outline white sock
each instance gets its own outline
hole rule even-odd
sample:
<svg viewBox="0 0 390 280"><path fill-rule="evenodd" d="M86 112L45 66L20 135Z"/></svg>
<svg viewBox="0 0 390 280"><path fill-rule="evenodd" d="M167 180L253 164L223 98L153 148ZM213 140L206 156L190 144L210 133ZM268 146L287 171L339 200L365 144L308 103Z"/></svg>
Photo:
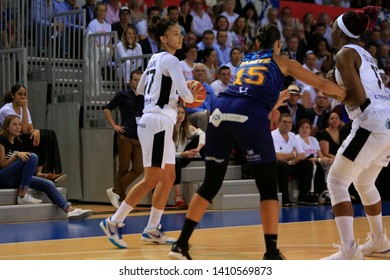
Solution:
<svg viewBox="0 0 390 280"><path fill-rule="evenodd" d="M121 223L125 220L127 216L134 208L129 205L124 201L123 201L118 209L115 214L111 217L111 221L113 221L116 223Z"/></svg>
<svg viewBox="0 0 390 280"><path fill-rule="evenodd" d="M341 241L345 246L346 250L350 249L353 245L355 241L353 227L353 217L351 216L338 216L340 217L335 217L335 220L338 230Z"/></svg>
<svg viewBox="0 0 390 280"><path fill-rule="evenodd" d="M371 232L375 240L376 239L380 238L381 235L383 230L382 217L382 216L380 213L379 215L373 216L366 215L370 226Z"/></svg>
<svg viewBox="0 0 390 280"><path fill-rule="evenodd" d="M160 210L153 207L152 206L147 226L146 227L147 229L151 228L155 228L156 227L160 224L161 218L163 214L164 210Z"/></svg>

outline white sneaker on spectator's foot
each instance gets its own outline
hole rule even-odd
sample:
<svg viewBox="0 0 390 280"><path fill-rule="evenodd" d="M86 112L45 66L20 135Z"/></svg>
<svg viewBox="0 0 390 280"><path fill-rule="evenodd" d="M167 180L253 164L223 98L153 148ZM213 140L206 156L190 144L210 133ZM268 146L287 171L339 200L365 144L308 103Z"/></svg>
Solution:
<svg viewBox="0 0 390 280"><path fill-rule="evenodd" d="M111 203L114 207L119 208L120 204L119 205L119 200L120 196L117 194L113 192L113 188L110 188L106 190L106 192L109 198Z"/></svg>
<svg viewBox="0 0 390 280"><path fill-rule="evenodd" d="M75 208L75 209L67 213L68 219L71 220L78 220L85 219L92 215L93 212L90 210L85 210L77 208Z"/></svg>
<svg viewBox="0 0 390 280"><path fill-rule="evenodd" d="M17 199L17 204L21 205L30 204L38 204L42 203L42 200L38 199L37 199L33 197L28 193L27 193L22 197L18 196Z"/></svg>
<svg viewBox="0 0 390 280"><path fill-rule="evenodd" d="M364 256L368 256L372 254L380 254L390 252L390 242L387 236L386 231L384 229L380 237L381 238L376 239L375 240L371 232L367 234L367 240L364 244L359 246L359 247L362 252Z"/></svg>
<svg viewBox="0 0 390 280"><path fill-rule="evenodd" d="M127 248L127 244L122 240L122 230L125 225L124 223L116 223L112 221L111 222L111 218L108 218L104 220L100 223L101 230L102 229L108 238L110 242L116 246L121 249L123 249Z"/></svg>
<svg viewBox="0 0 390 280"><path fill-rule="evenodd" d="M364 260L363 255L356 242L355 241L353 245L350 249L346 250L344 244L336 244L334 247L338 248L338 252L327 257L320 259L323 260Z"/></svg>
<svg viewBox="0 0 390 280"><path fill-rule="evenodd" d="M141 240L145 241L146 242L150 242L158 244L172 244L176 243L177 240L173 238L168 237L163 230L161 224L154 228L148 228L150 229L145 228L141 236Z"/></svg>

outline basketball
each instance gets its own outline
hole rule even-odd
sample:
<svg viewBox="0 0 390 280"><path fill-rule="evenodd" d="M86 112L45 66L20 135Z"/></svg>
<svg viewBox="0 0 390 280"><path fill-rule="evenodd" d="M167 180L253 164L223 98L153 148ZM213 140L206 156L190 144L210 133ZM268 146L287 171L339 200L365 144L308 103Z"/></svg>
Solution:
<svg viewBox="0 0 390 280"><path fill-rule="evenodd" d="M194 102L192 103L187 103L182 100L181 101L182 105L188 108L196 108L202 105L206 98L206 91L204 87L201 82L193 80L189 80L188 82L187 80L187 85L194 97Z"/></svg>

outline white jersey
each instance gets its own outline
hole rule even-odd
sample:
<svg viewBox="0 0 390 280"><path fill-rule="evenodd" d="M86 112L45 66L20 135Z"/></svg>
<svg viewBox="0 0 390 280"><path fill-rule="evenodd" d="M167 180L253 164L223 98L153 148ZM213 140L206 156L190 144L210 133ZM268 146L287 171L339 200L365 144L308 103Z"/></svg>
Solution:
<svg viewBox="0 0 390 280"><path fill-rule="evenodd" d="M361 81L366 93L367 100L363 105L357 106L346 106L347 111L350 119L354 119L363 113L363 111L368 111L377 108L385 106L390 106L390 96L385 90L385 86L382 81L378 69L378 67L371 55L364 49L357 45L350 44L343 47L346 48L352 48L360 55L362 63L359 69L359 74ZM336 66L335 76L336 80L339 85L343 85L344 84L340 73Z"/></svg>
<svg viewBox="0 0 390 280"><path fill-rule="evenodd" d="M165 51L162 51L155 54L151 57L138 85L137 90L138 93L144 95L144 114L151 113L159 113L165 115L171 119L173 123L176 123L177 113L177 105L179 95L185 102L192 103L193 101L193 96L186 84L180 63L178 58Z"/></svg>

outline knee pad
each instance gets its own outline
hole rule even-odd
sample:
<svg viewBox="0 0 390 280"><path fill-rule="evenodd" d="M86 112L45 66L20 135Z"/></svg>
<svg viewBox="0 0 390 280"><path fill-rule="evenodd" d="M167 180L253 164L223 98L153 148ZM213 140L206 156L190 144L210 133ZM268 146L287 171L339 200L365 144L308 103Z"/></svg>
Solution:
<svg viewBox="0 0 390 280"><path fill-rule="evenodd" d="M227 164L220 164L213 162L206 162L206 168L205 177L204 181L197 191L198 196L199 195L211 203L213 198L214 198L219 191L222 185L227 168Z"/></svg>
<svg viewBox="0 0 390 280"><path fill-rule="evenodd" d="M260 194L260 201L267 200L278 200L277 190L276 167L276 162L271 162L273 163L257 164L252 166L253 170L253 174L258 190Z"/></svg>
<svg viewBox="0 0 390 280"><path fill-rule="evenodd" d="M349 187L353 181L361 172L364 169L343 156L341 156L334 161L328 175L327 181L328 189L330 194L332 205L335 205L342 202L350 201L350 196L348 190Z"/></svg>

